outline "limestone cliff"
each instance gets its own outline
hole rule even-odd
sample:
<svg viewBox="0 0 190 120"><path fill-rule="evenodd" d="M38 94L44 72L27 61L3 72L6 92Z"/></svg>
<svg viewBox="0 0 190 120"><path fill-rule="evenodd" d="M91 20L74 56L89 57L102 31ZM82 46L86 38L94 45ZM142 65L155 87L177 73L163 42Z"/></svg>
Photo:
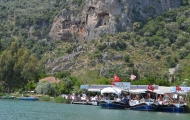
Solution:
<svg viewBox="0 0 190 120"><path fill-rule="evenodd" d="M51 36L54 40L56 39L60 39L64 41L68 41L72 42L73 40L78 42L82 42L94 39L99 37L100 34L110 34L119 32L124 31L131 31L133 28L133 23L139 21L146 21L148 17L149 18L155 17L159 15L163 12L168 10L172 8L173 9L180 7L181 1L182 0L86 0L86 1L81 11L77 5L73 4L68 8L63 9L60 14L57 15L54 20L50 33L50 38Z"/></svg>

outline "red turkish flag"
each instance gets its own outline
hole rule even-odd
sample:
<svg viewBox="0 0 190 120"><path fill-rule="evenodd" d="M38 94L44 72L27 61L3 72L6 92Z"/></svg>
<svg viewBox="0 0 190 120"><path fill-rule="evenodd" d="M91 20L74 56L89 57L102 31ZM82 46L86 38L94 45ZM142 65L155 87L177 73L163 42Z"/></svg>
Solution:
<svg viewBox="0 0 190 120"><path fill-rule="evenodd" d="M154 85L153 87L150 83L148 86L148 89L154 91Z"/></svg>
<svg viewBox="0 0 190 120"><path fill-rule="evenodd" d="M120 78L115 74L114 75L114 82L120 82Z"/></svg>
<svg viewBox="0 0 190 120"><path fill-rule="evenodd" d="M176 91L182 91L181 87L177 86L176 87Z"/></svg>

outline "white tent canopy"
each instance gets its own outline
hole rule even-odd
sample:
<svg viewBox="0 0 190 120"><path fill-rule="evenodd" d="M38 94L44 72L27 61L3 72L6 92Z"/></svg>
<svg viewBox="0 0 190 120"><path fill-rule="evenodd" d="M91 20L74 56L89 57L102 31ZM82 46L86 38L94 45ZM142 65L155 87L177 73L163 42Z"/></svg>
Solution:
<svg viewBox="0 0 190 120"><path fill-rule="evenodd" d="M109 87L105 88L101 90L101 94L108 93L114 93L118 95L120 95L122 90L123 90L123 89L116 87Z"/></svg>

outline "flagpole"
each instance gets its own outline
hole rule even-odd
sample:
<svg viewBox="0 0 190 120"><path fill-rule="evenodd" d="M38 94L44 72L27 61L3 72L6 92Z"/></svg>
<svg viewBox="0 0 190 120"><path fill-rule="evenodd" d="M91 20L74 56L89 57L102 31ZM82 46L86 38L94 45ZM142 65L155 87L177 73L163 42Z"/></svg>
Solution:
<svg viewBox="0 0 190 120"><path fill-rule="evenodd" d="M137 87L139 90L140 80L140 75L138 70L137 70L138 82L138 87Z"/></svg>
<svg viewBox="0 0 190 120"><path fill-rule="evenodd" d="M140 75L138 71L138 83L140 86Z"/></svg>

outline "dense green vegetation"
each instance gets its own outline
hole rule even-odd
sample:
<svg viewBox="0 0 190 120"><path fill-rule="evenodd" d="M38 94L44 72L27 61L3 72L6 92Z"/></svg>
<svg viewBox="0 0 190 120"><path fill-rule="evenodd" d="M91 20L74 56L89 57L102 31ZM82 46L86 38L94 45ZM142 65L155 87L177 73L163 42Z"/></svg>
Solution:
<svg viewBox="0 0 190 120"><path fill-rule="evenodd" d="M50 96L45 95L43 96L42 96L38 99L41 101L50 101L51 100Z"/></svg>
<svg viewBox="0 0 190 120"><path fill-rule="evenodd" d="M12 90L20 88L25 88L27 83L33 80L36 82L37 82L38 78L39 70L40 72L39 65L39 61L32 55L30 55L28 50L24 47L18 47L18 46L17 42L13 42L10 48L8 48L2 52L2 54L0 58L0 74L1 72L0 79L4 81L3 82L2 84L7 87L8 94L9 93L11 89Z"/></svg>
<svg viewBox="0 0 190 120"><path fill-rule="evenodd" d="M84 5L84 0L73 0L69 1L63 0L50 0L52 1L46 0L21 0L23 1L17 0L1 0L0 3L0 51L2 51L9 47L12 41L13 43L15 37L19 40L19 44L23 45L29 49L33 55L34 55L39 59L41 59L41 55L47 51L49 51L53 49L56 45L56 43L50 40L49 35L50 30L55 16L64 8L69 8L69 5L72 4L76 3L80 5Z"/></svg>
<svg viewBox="0 0 190 120"><path fill-rule="evenodd" d="M43 82L39 82L36 87L36 90L35 88L36 93L41 94L47 94L53 96L61 95L62 93L69 94L73 92L78 94L82 92L81 91L80 88L79 88L81 84L79 80L76 78L69 75L63 77L59 77L59 79L62 81L58 83ZM62 74L64 74L63 71Z"/></svg>
<svg viewBox="0 0 190 120"><path fill-rule="evenodd" d="M48 34L49 34L54 18L63 8L69 8L69 4L76 4L82 7L85 1L83 0L73 0L69 1L63 0L21 0L23 1L17 0L0 0L0 39L1 67L0 71L2 72L0 81L2 81L0 91L7 91L7 92L11 91L34 90L37 86L38 79L48 76L45 71L44 65L40 63L42 56L45 52L51 51L60 43L56 41L51 41ZM71 80L75 81L74 77L68 75L59 85L52 85L52 91L48 90L48 94L52 95L56 94L60 94L64 92L69 94L75 88ZM18 43L11 43L15 41L16 39ZM62 90L67 87L70 87L65 90ZM79 88L80 84L77 84L78 88ZM36 71L33 71L34 68L36 68ZM60 78L59 76L56 77Z"/></svg>

